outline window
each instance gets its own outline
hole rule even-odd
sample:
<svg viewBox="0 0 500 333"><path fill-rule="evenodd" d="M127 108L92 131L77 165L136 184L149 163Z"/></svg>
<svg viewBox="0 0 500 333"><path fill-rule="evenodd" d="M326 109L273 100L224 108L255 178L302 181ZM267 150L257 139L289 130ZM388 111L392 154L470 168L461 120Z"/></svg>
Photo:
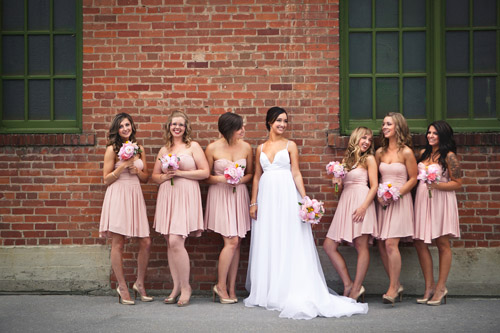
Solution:
<svg viewBox="0 0 500 333"><path fill-rule="evenodd" d="M82 59L82 25L81 0L72 1L64 0L1 0L0 60L0 133L75 133L81 131Z"/></svg>
<svg viewBox="0 0 500 333"><path fill-rule="evenodd" d="M362 124L378 131L383 116L389 111L400 112L405 116L413 133L424 131L430 122L442 119L448 121L457 132L500 131L500 66L500 0L343 0L341 4L341 127L344 134Z"/></svg>

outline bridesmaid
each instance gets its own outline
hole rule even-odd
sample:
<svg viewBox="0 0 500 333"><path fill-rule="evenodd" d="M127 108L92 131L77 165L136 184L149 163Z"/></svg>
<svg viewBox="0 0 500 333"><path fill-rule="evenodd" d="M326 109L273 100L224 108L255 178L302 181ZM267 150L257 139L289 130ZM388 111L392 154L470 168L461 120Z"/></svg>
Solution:
<svg viewBox="0 0 500 333"><path fill-rule="evenodd" d="M227 112L219 117L218 128L223 137L208 145L206 149L206 155L210 170L214 170L206 182L212 185L208 189L207 203L205 215L205 227L222 235L224 246L219 256L218 273L218 282L213 287L213 296L219 296L220 302L226 304L236 303L237 299L235 286L239 262L241 240L250 229L249 202L248 190L245 184L251 181L253 174L253 154L251 146L243 140L245 131L242 117L236 114ZM237 185L228 184L224 175L224 168L237 164L245 166L245 174Z"/></svg>
<svg viewBox="0 0 500 333"><path fill-rule="evenodd" d="M173 281L173 289L171 293L164 301L167 305L176 303L179 307L188 305L192 291L189 283L190 267L189 255L185 247L185 241L188 236L200 237L204 228L200 189L198 180L206 179L209 175L209 167L201 146L191 138L191 126L187 115L180 111L173 111L165 125L165 134L166 144L159 151L154 167L152 178L154 182L160 184L157 200L154 225L155 230L163 235L167 242L168 252L168 261ZM179 170L163 169L160 158L168 154L174 154L180 159Z"/></svg>
<svg viewBox="0 0 500 333"><path fill-rule="evenodd" d="M449 124L444 121L436 121L429 125L427 132L427 145L420 153L418 168L420 172L425 171L426 166L434 165L438 167L441 178L439 184L435 183L428 185L421 180L417 188L415 203L415 232L414 241L425 281L425 292L423 298L417 300L417 304L440 305L443 298L445 302L447 293L446 282L450 270L452 259L449 237L460 237L458 209L455 191L461 188L462 184L460 167L456 154L456 146L453 136L453 131ZM439 254L439 277L436 285L434 281L432 258L427 245L431 243L434 238ZM431 190L432 198L428 197Z"/></svg>
<svg viewBox="0 0 500 333"><path fill-rule="evenodd" d="M394 304L397 297L401 300L404 289L399 280L401 269L401 257L398 246L401 238L412 237L414 232L412 196L410 192L417 182L417 163L411 147L412 143L411 136L405 119L400 113L389 112L383 120L381 134L381 146L376 152L375 156L381 176L381 183L388 182L399 189L401 197L398 201L384 201L378 196L379 204L377 208L378 228L378 245L382 261L390 280L389 288L383 296L383 302Z"/></svg>
<svg viewBox="0 0 500 333"><path fill-rule="evenodd" d="M369 266L369 241L372 236L377 236L377 220L374 201L378 184L378 172L372 143L373 139L372 131L365 127L358 127L351 134L343 162L349 171L344 180L333 178L331 183L338 184L340 189L344 188L341 196L331 225L324 241L323 247L342 280L344 285L344 295L357 300L361 295L364 301L365 289L362 284ZM349 274L345 261L338 248L343 240L354 245L358 254L355 282L353 282Z"/></svg>
<svg viewBox="0 0 500 333"><path fill-rule="evenodd" d="M108 237L112 239L111 258L111 265L118 282L117 292L121 303L127 305L131 305L135 303L130 297L123 270L123 253L125 238L135 237L139 239L139 246L137 279L132 287L136 298L138 292L142 302L151 302L154 298L147 296L144 287L144 280L149 259L151 242L149 235L149 226L144 198L142 192L140 182L147 183L149 176L147 169L146 158L143 147L139 145L140 151L136 156L124 161L119 160L118 153L123 143L127 141L136 143L136 128L130 115L126 113L121 113L116 115L111 124L108 137L108 141L104 159L103 175L104 183L108 186L103 203L99 230L101 237Z"/></svg>

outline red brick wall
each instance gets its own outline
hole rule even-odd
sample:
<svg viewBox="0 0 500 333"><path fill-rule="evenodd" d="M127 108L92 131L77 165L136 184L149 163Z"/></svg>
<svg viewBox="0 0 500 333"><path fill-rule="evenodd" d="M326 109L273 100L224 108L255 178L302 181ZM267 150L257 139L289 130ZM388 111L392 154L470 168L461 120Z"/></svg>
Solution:
<svg viewBox="0 0 500 333"><path fill-rule="evenodd" d="M0 245L105 244L104 240L98 238L98 226L105 189L102 180L102 162L109 123L117 112L129 112L138 126L138 138L146 148L148 167L152 169L155 156L162 145L162 125L172 110L181 109L188 113L193 124L194 137L203 147L218 137L216 121L221 113L233 111L245 116L248 141L255 147L266 138L264 119L267 108L278 105L288 110L291 117L289 136L300 146L301 166L308 194L326 202L327 214L322 225L314 231L320 244L333 215L336 199L323 168L329 160L341 158L347 138L338 136L339 120L339 86L338 1L317 0L302 4L264 0L172 0L84 0L83 135L0 135ZM499 135L491 135L485 144L470 136L465 136L459 151L466 178L463 192L458 193L463 236L453 246L478 247L500 246L500 168ZM207 290L216 279L216 263L222 243L219 235L206 233L200 238L189 238L186 244L192 260L192 285L195 290ZM164 238L152 231L153 245L147 280L148 288L169 289L171 285ZM136 245L132 243L125 248L125 271L128 281L134 281ZM157 186L151 182L143 186L151 226L153 221ZM247 237L242 245L240 288L245 280L249 241Z"/></svg>

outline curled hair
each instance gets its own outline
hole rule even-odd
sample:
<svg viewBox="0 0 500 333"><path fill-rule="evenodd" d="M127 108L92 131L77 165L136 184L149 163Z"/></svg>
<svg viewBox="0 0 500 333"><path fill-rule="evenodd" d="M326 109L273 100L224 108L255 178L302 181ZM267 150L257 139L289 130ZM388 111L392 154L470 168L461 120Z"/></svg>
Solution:
<svg viewBox="0 0 500 333"><path fill-rule="evenodd" d="M355 129L350 136L347 150L346 150L344 158L344 162L348 171L358 166L362 166L366 169L366 160L368 156L374 154L374 148L373 141L370 147L365 152L361 152L360 148L359 143L362 137L368 134L373 136L372 132L368 127L360 126Z"/></svg>
<svg viewBox="0 0 500 333"><path fill-rule="evenodd" d="M123 120L126 119L130 121L132 132L129 138L129 142L137 142L135 137L136 131L136 127L131 116L126 113L118 113L114 118L111 123L108 135L108 141L106 146L112 145L114 150L117 155L123 143L123 141L119 133L120 125Z"/></svg>
<svg viewBox="0 0 500 333"><path fill-rule="evenodd" d="M288 116L287 112L282 108L280 107L272 107L267 111L266 120L266 127L269 132L270 130L270 125L274 123L279 116L280 115L283 113L284 113Z"/></svg>
<svg viewBox="0 0 500 333"><path fill-rule="evenodd" d="M391 117L395 125L396 138L396 142L398 149L403 149L405 145L412 149L412 140L406 119L399 113L395 112L388 112L385 117ZM389 144L389 140L384 137L383 131L381 131L380 136L381 146L384 152L387 150Z"/></svg>
<svg viewBox="0 0 500 333"><path fill-rule="evenodd" d="M179 117L184 119L185 123L185 129L182 137L182 141L189 147L192 140L191 134L192 130L190 122L187 115L181 111L173 111L169 117L167 121L164 126L164 133L165 145L167 150L171 148L173 144L173 136L170 130L173 118Z"/></svg>
<svg viewBox="0 0 500 333"><path fill-rule="evenodd" d="M446 159L449 152L452 152L456 154L456 144L453 135L453 130L449 124L444 121L440 120L432 123L428 126L426 134L428 133L431 126L435 128L438 134L439 141L439 145L438 149L437 154L439 154L438 162L441 166L443 170L443 175L447 168L447 164ZM424 151L418 160L418 162L424 161L432 157L432 146L430 145L426 135L426 145Z"/></svg>
<svg viewBox="0 0 500 333"><path fill-rule="evenodd" d="M243 119L240 115L230 112L226 112L219 117L218 124L218 129L219 131L227 142L229 144L232 137L235 132L239 130L243 127Z"/></svg>

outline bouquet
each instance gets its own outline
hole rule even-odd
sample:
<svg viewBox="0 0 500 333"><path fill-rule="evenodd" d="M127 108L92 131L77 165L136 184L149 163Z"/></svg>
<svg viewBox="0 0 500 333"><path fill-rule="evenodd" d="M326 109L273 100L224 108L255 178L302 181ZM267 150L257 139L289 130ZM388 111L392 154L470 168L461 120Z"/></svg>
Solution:
<svg viewBox="0 0 500 333"><path fill-rule="evenodd" d="M325 213L323 205L323 202L319 201L315 199L311 199L306 195L299 204L301 207L299 213L300 219L301 217L302 222L306 223L315 224L319 223L321 218Z"/></svg>
<svg viewBox="0 0 500 333"><path fill-rule="evenodd" d="M158 159L160 160L162 165L161 168L165 174L170 167L172 170L176 170L180 168L179 164L180 158L178 157L174 154L167 154ZM171 178L171 184L173 187L174 183L173 178Z"/></svg>
<svg viewBox="0 0 500 333"><path fill-rule="evenodd" d="M394 186L389 182L385 182L381 184L379 184L377 193L378 197L382 198L384 202L391 200L396 201L403 196L401 196L398 188ZM385 210L387 206L383 206L384 211Z"/></svg>
<svg viewBox="0 0 500 333"><path fill-rule="evenodd" d="M131 158L137 154L142 152L137 143L133 143L129 141L126 141L122 146L119 151L118 154L119 159L123 161Z"/></svg>
<svg viewBox="0 0 500 333"><path fill-rule="evenodd" d="M235 184L239 183L239 182L244 175L244 170L245 166L236 164L234 166L230 166L226 168L225 167L224 173L227 183L231 184ZM235 187L233 187L233 188L233 193L237 192Z"/></svg>
<svg viewBox="0 0 500 333"><path fill-rule="evenodd" d="M347 173L345 169L345 164L341 163L337 161L330 161L326 166L326 170L328 175L332 175L333 174L335 178L339 178L343 179L346 175ZM335 192L338 192L338 184L335 184Z"/></svg>
<svg viewBox="0 0 500 333"><path fill-rule="evenodd" d="M439 174L439 169L437 165L430 165L425 167L425 169L420 171L418 176L417 179L421 180L430 185L430 184L434 183L439 184L440 178L441 178ZM431 188L428 188L429 199L430 198L432 198Z"/></svg>

